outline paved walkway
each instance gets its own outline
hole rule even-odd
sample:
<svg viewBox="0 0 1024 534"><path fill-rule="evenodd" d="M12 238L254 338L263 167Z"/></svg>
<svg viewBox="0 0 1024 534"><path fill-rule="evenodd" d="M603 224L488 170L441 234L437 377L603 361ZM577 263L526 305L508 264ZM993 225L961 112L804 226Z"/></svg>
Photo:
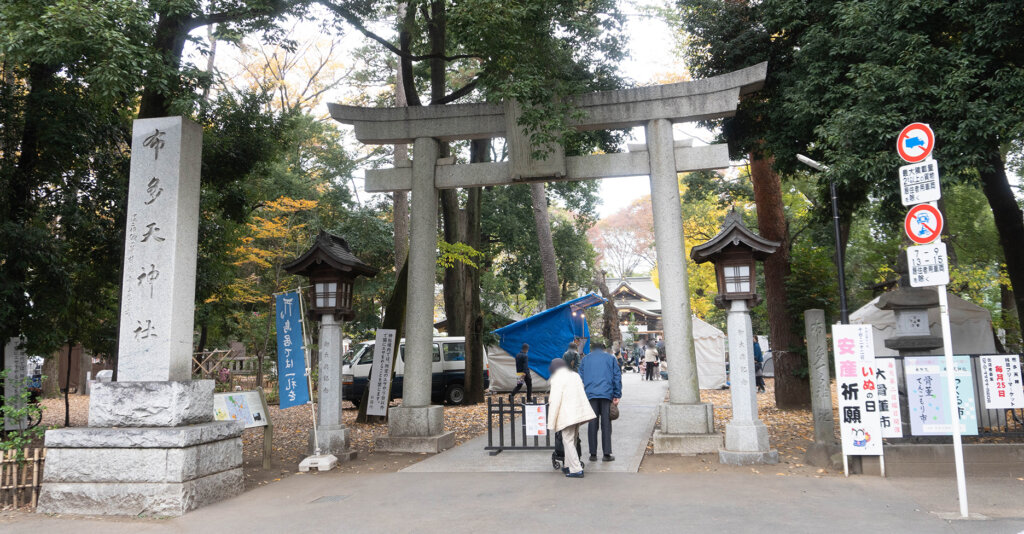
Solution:
<svg viewBox="0 0 1024 534"><path fill-rule="evenodd" d="M616 458L615 462L587 462L588 452L586 425L581 426L583 457L587 473L598 472L637 472L656 422L659 404L664 400L668 382L663 380L649 382L641 380L641 374L625 373L623 377L623 397L620 403L620 418L612 423L612 450ZM492 457L484 448L488 442L485 435L401 470L421 473L432 472L552 472L551 450L507 450ZM506 426L506 440L509 431Z"/></svg>
<svg viewBox="0 0 1024 534"><path fill-rule="evenodd" d="M662 474L588 473L585 479L570 479L550 473L419 473L357 474L334 472L292 477L171 520L103 520L21 515L12 520L0 519L0 531L9 534L50 532L101 533L338 533L384 532L389 533L516 532L614 533L713 532L862 534L866 532L1015 534L1024 531L1024 504L1020 503L1024 483L1013 478L968 480L972 510L994 519L946 521L940 514L957 511L953 479L915 479L887 480L874 477L782 477L770 475L709 473L668 475Z"/></svg>

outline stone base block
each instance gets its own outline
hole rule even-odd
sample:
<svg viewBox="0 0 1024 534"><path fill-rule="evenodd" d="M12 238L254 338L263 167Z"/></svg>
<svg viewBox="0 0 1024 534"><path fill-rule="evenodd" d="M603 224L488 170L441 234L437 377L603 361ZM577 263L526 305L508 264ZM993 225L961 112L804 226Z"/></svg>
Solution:
<svg viewBox="0 0 1024 534"><path fill-rule="evenodd" d="M455 445L455 437L453 432L444 432L439 434L431 436L390 436L377 438L376 443L376 449L391 452L426 453L438 453Z"/></svg>
<svg viewBox="0 0 1024 534"><path fill-rule="evenodd" d="M808 447L805 456L805 463L813 466L825 468L842 468L841 447L836 443L821 443L815 442Z"/></svg>
<svg viewBox="0 0 1024 534"><path fill-rule="evenodd" d="M725 449L731 451L763 452L769 450L769 437L767 427L759 420L744 422L731 422L726 425L725 440Z"/></svg>
<svg viewBox="0 0 1024 534"><path fill-rule="evenodd" d="M660 429L667 434L708 434L714 432L714 418L713 405L708 403L690 404L675 404L665 403L660 406Z"/></svg>
<svg viewBox="0 0 1024 534"><path fill-rule="evenodd" d="M719 449L719 460L721 464L742 466L746 465L769 464L777 464L779 460L777 450L759 451L754 452L748 451L732 451L724 449Z"/></svg>
<svg viewBox="0 0 1024 534"><path fill-rule="evenodd" d="M213 421L213 402L214 380L190 380L186 381L118 382L98 382L93 385L89 406L89 427L173 427L198 424Z"/></svg>
<svg viewBox="0 0 1024 534"><path fill-rule="evenodd" d="M401 406L390 409L388 416L388 437L421 437L436 436L444 433L444 415L442 406L432 405L434 406L410 407Z"/></svg>
<svg viewBox="0 0 1024 534"><path fill-rule="evenodd" d="M349 449L349 439L346 425L338 426L326 426L318 427L317 434L320 450L322 454L331 454L337 457L339 462L345 462L355 457L355 453ZM311 428L308 438L308 454L315 454L315 446L313 432Z"/></svg>
<svg viewBox="0 0 1024 534"><path fill-rule="evenodd" d="M242 493L244 488L243 468L239 467L184 482L172 483L126 483L112 482L90 483L49 483L43 485L36 512L46 514L111 515L136 517L141 516L179 516L189 511Z"/></svg>
<svg viewBox="0 0 1024 534"><path fill-rule="evenodd" d="M721 433L690 434L671 434L657 429L653 434L654 454L697 454L718 452L723 446L724 441Z"/></svg>
<svg viewBox="0 0 1024 534"><path fill-rule="evenodd" d="M47 458L37 512L99 515L158 516L177 515L224 498L240 494L243 490L241 424L232 420L174 428L79 428L48 431L46 436Z"/></svg>

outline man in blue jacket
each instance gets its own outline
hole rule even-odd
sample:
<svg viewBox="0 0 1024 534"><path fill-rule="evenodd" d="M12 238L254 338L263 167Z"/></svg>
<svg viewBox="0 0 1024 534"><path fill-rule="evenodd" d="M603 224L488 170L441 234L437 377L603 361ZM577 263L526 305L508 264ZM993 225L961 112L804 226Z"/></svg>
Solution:
<svg viewBox="0 0 1024 534"><path fill-rule="evenodd" d="M614 357L604 350L605 346L600 343L592 343L592 352L582 358L579 368L579 373L583 381L586 393L592 408L597 417L588 424L588 438L591 463L597 460L597 433L600 428L602 440L603 461L614 461L611 444L612 433L610 411L613 404L617 405L621 396L621 371Z"/></svg>

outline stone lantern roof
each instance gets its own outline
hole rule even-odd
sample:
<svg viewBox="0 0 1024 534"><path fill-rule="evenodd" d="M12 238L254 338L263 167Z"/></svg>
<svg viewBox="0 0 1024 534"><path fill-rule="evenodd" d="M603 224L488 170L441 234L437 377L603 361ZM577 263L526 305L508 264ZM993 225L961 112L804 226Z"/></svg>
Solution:
<svg viewBox="0 0 1024 534"><path fill-rule="evenodd" d="M351 273L353 277L360 275L372 277L377 274L378 270L366 264L352 253L350 246L344 238L322 230L311 247L295 260L282 266L288 273L303 276L308 276L315 270L319 270L326 266L336 270Z"/></svg>
<svg viewBox="0 0 1024 534"><path fill-rule="evenodd" d="M721 231L705 243L692 247L690 257L699 264L714 260L728 248L734 245L752 250L755 260L763 260L776 251L781 243L777 241L768 240L754 233L743 224L741 215L733 209L727 213Z"/></svg>

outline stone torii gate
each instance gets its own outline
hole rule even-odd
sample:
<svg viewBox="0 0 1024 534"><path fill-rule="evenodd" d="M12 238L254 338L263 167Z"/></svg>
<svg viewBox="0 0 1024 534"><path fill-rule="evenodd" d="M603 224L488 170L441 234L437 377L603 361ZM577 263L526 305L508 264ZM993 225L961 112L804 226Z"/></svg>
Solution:
<svg viewBox="0 0 1024 534"><path fill-rule="evenodd" d="M437 452L454 444L454 435L444 432L442 406L430 406L433 312L437 246L437 201L439 189L501 185L535 181L584 180L649 174L660 277L666 352L669 363L670 401L660 407L661 427L655 434L655 453L688 453L717 452L722 446L722 436L714 432L713 405L701 403L697 378L677 173L728 167L728 150L724 143L697 147L673 138L672 124L734 116L741 95L760 90L766 77L767 62L730 73L695 81L585 94L573 100L582 117L571 121L569 126L578 130L620 129L644 126L647 145L630 145L630 152L566 157L560 146L552 146L547 160L533 160L530 140L518 123L522 111L515 102L396 108L366 108L329 104L331 116L339 122L353 125L357 139L364 144L413 144L413 161L400 167L367 171L365 189L372 192L411 191L409 271L403 405L390 411L388 436L378 444L384 449L415 452ZM454 164L454 158L439 158L438 142L505 137L510 161L493 163Z"/></svg>

